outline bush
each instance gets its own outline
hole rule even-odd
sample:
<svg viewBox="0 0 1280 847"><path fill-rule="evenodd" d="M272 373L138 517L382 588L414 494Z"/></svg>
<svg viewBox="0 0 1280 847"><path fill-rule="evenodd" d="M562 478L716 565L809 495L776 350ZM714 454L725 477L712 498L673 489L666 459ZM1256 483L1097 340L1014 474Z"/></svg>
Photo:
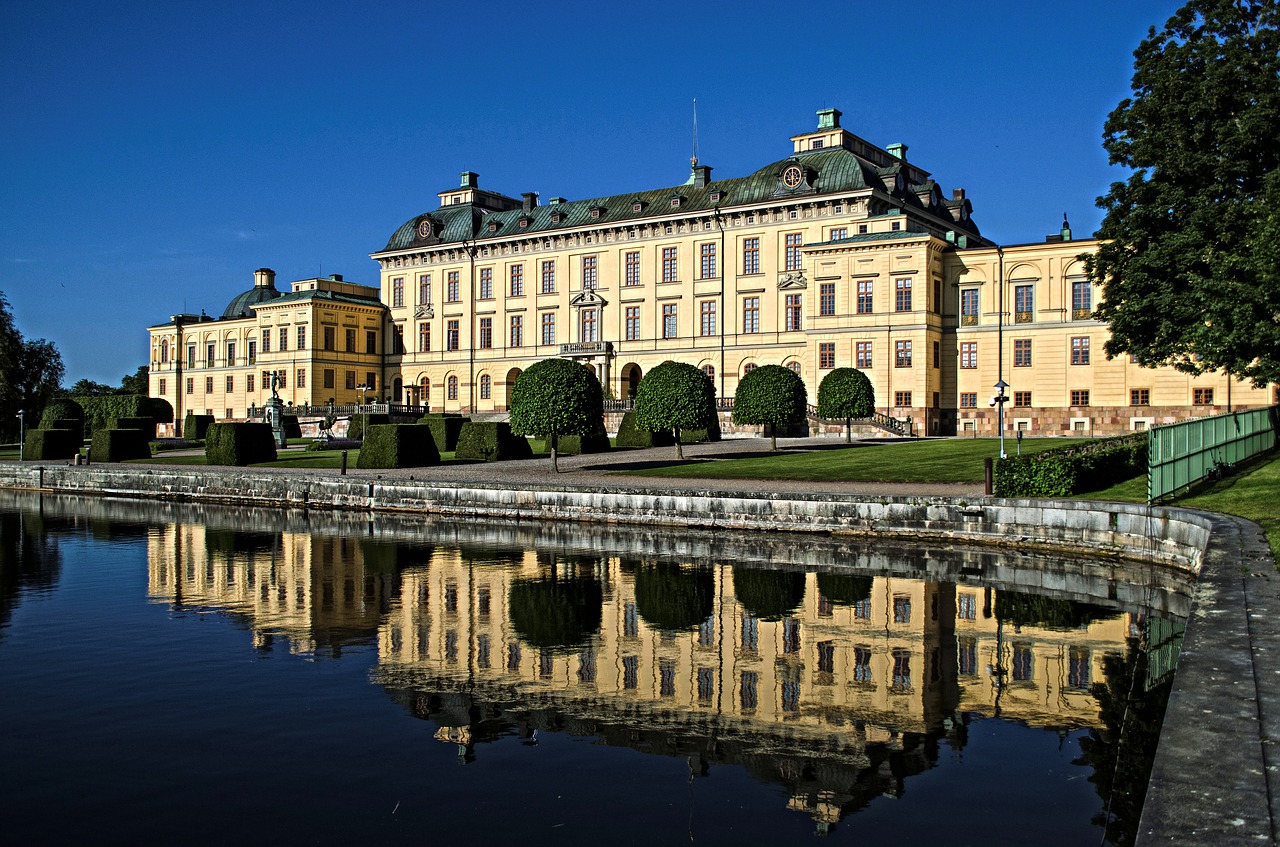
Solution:
<svg viewBox="0 0 1280 847"><path fill-rule="evenodd" d="M363 440L365 428L371 425L382 425L391 423L389 414L381 413L352 414L346 437L353 440Z"/></svg>
<svg viewBox="0 0 1280 847"><path fill-rule="evenodd" d="M680 434L680 440L682 444L689 444L713 442L719 442L722 438L718 414L713 414L710 427L703 429L681 429Z"/></svg>
<svg viewBox="0 0 1280 847"><path fill-rule="evenodd" d="M626 411L620 424L616 439L617 446L622 447L647 448L651 447L670 446L674 444L674 437L670 431L653 432L639 427L636 423L636 416L634 411Z"/></svg>
<svg viewBox="0 0 1280 847"><path fill-rule="evenodd" d="M636 572L634 581L636 602L639 614L649 626L657 630L686 631L697 627L712 614L715 595L714 579L711 571L705 568L691 567L686 568L674 563L642 563Z"/></svg>
<svg viewBox="0 0 1280 847"><path fill-rule="evenodd" d="M22 456L25 460L47 460L70 461L78 452L83 441L78 433L64 429L37 429L26 432Z"/></svg>
<svg viewBox="0 0 1280 847"><path fill-rule="evenodd" d="M526 438L512 434L510 425L504 422L478 422L470 421L464 425L459 435L455 453L455 458L468 460L491 461L532 458L532 450Z"/></svg>
<svg viewBox="0 0 1280 847"><path fill-rule="evenodd" d="M456 449L458 438L464 424L471 421L469 417L463 417L455 413L448 414L432 414L424 415L418 422L431 428L431 433L435 444L440 451L451 451Z"/></svg>
<svg viewBox="0 0 1280 847"><path fill-rule="evenodd" d="M807 393L803 382L799 376L789 369L778 365L766 365L755 369L741 377L735 397L732 418L735 424L768 425L775 450L777 429L804 422L807 416Z"/></svg>
<svg viewBox="0 0 1280 847"><path fill-rule="evenodd" d="M603 397L601 385L591 369L569 359L552 358L536 362L520 374L513 385L510 400L510 426L513 432L551 439L568 435L586 435L603 434Z"/></svg>
<svg viewBox="0 0 1280 847"><path fill-rule="evenodd" d="M40 424L40 428L48 429L53 428L68 428L51 426L56 420L75 420L82 429L85 418L84 408L74 400L67 398L55 398L47 403L42 413Z"/></svg>
<svg viewBox="0 0 1280 847"><path fill-rule="evenodd" d="M735 597L740 604L762 620L779 620L795 611L803 603L805 582L804 573L752 568L735 567L733 571L733 587Z"/></svg>
<svg viewBox="0 0 1280 847"><path fill-rule="evenodd" d="M90 449L90 457L93 462L118 462L151 457L150 444L151 435L137 429L100 429L93 434Z"/></svg>
<svg viewBox="0 0 1280 847"><path fill-rule="evenodd" d="M375 424L367 427L364 440L357 459L357 469L371 469L420 467L439 464L440 456L429 427L418 424Z"/></svg>
<svg viewBox="0 0 1280 847"><path fill-rule="evenodd" d="M83 424L82 420L73 418L59 418L48 422L43 425L43 429L51 429L68 431L74 435L74 440L75 448L77 451L84 445Z"/></svg>
<svg viewBox="0 0 1280 847"><path fill-rule="evenodd" d="M1138 434L1102 439L1087 444L1054 449L1021 456L1012 456L996 460L994 470L994 494L1003 497L1063 497L1105 487L1147 472L1147 434Z"/></svg>
<svg viewBox="0 0 1280 847"><path fill-rule="evenodd" d="M225 422L211 424L205 434L206 462L210 465L242 466L276 460L276 446L270 425L263 423Z"/></svg>
<svg viewBox="0 0 1280 847"><path fill-rule="evenodd" d="M509 619L513 628L522 641L535 648L554 649L567 649L586 643L599 629L602 617L603 589L597 580L584 577L517 579L510 586L508 598Z"/></svg>
<svg viewBox="0 0 1280 847"><path fill-rule="evenodd" d="M589 436L569 435L560 436L558 440L558 452L562 455L576 455L608 452L611 448L608 436L603 434ZM548 450L550 445L546 444Z"/></svg>
<svg viewBox="0 0 1280 847"><path fill-rule="evenodd" d="M667 360L648 372L638 384L635 402L636 419L638 424L654 431L674 430L681 444L705 440L714 427L718 428L714 385L709 376L694 365ZM684 437L685 431L702 433L700 438Z"/></svg>
<svg viewBox="0 0 1280 847"><path fill-rule="evenodd" d="M97 429L111 428L113 422L123 417L150 417L158 423L169 423L174 421L173 407L166 400L134 394L124 395L79 395L72 398L83 410L86 437Z"/></svg>
<svg viewBox="0 0 1280 847"><path fill-rule="evenodd" d="M189 413L185 417L182 432L184 438L195 440L206 439L208 429L215 421L215 416Z"/></svg>
<svg viewBox="0 0 1280 847"><path fill-rule="evenodd" d="M153 418L147 417L124 417L116 420L114 429L129 430L136 430L145 433L149 439L154 438L156 430L156 424Z"/></svg>
<svg viewBox="0 0 1280 847"><path fill-rule="evenodd" d="M300 424L297 416L282 416L282 423L283 431L286 439L300 439L302 435Z"/></svg>

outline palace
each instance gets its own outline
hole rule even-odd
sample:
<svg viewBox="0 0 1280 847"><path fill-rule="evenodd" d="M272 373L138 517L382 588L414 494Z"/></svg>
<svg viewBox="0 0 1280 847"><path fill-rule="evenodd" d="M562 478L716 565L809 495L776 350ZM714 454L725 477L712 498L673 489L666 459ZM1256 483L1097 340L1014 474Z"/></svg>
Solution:
<svg viewBox="0 0 1280 847"><path fill-rule="evenodd" d="M321 278L293 283L293 293L262 296L262 284L237 298L219 320L183 316L152 328L152 392L185 409L235 417L269 397L269 386L253 382L261 367L285 372L281 397L298 405L377 398L431 410L502 413L518 373L541 358L567 356L595 369L608 396L627 399L647 371L669 358L694 364L712 376L719 398L733 397L739 377L760 364L784 364L802 376L813 403L822 378L835 367L857 367L871 378L880 412L911 421L916 434L996 433L995 385L1007 384L1007 429L1038 434L1115 434L1187 417L1274 403L1273 392L1217 375L1196 376L1104 357L1107 327L1092 317L1099 291L1087 279L1083 258L1097 243L1074 239L1067 224L1040 244L998 245L981 235L964 188L945 193L929 172L908 160L906 144L875 145L842 128L838 109L822 109L815 130L791 137L791 154L741 178L713 179L712 168L694 161L688 180L672 187L573 201L524 193L520 199L480 188L478 174L463 172L460 186L439 192L439 207L408 219L373 256L380 268L379 290ZM328 347L270 346L308 329Z"/></svg>

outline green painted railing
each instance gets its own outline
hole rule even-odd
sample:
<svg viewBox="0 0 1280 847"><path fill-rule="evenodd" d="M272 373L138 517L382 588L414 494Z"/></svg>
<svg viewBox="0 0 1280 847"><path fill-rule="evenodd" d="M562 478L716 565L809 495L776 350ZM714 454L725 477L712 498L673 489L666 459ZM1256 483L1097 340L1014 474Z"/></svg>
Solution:
<svg viewBox="0 0 1280 847"><path fill-rule="evenodd" d="M1272 406L1155 427L1148 430L1148 503L1153 502L1206 478L1225 465L1234 465L1275 447L1277 431L1280 426L1280 407Z"/></svg>

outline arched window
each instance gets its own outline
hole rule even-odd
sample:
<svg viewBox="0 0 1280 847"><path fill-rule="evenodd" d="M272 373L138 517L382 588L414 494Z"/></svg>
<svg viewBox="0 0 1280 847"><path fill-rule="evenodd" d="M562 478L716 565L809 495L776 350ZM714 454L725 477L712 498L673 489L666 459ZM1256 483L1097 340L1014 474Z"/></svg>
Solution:
<svg viewBox="0 0 1280 847"><path fill-rule="evenodd" d="M487 400L491 398L491 377L487 374L483 374L480 378L480 398Z"/></svg>
<svg viewBox="0 0 1280 847"><path fill-rule="evenodd" d="M801 364L797 361L792 361L785 366L798 375L800 374L801 370Z"/></svg>
<svg viewBox="0 0 1280 847"><path fill-rule="evenodd" d="M748 362L743 367L743 374L745 375L756 369L757 364Z"/></svg>
<svg viewBox="0 0 1280 847"><path fill-rule="evenodd" d="M447 379L447 399L452 400L458 400L458 380L456 376L450 375Z"/></svg>
<svg viewBox="0 0 1280 847"><path fill-rule="evenodd" d="M702 366L702 370L709 378L714 379L715 377L715 367L710 364Z"/></svg>
<svg viewBox="0 0 1280 847"><path fill-rule="evenodd" d="M160 350L160 357L159 361L166 364L169 360L169 343L167 339L161 341Z"/></svg>

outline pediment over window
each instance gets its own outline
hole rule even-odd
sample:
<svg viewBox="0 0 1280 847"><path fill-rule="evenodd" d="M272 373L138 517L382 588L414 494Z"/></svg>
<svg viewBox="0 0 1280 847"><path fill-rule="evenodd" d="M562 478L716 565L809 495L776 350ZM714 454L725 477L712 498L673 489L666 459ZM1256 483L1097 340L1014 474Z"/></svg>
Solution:
<svg viewBox="0 0 1280 847"><path fill-rule="evenodd" d="M434 310L430 304L416 306L414 314L415 318L423 318L430 319L435 317Z"/></svg>
<svg viewBox="0 0 1280 847"><path fill-rule="evenodd" d="M570 299L570 307L599 306L604 306L606 302L599 294L592 290L585 290L577 293Z"/></svg>
<svg viewBox="0 0 1280 847"><path fill-rule="evenodd" d="M806 289L808 282L803 270L788 271L780 275L777 287L779 290L798 289Z"/></svg>

